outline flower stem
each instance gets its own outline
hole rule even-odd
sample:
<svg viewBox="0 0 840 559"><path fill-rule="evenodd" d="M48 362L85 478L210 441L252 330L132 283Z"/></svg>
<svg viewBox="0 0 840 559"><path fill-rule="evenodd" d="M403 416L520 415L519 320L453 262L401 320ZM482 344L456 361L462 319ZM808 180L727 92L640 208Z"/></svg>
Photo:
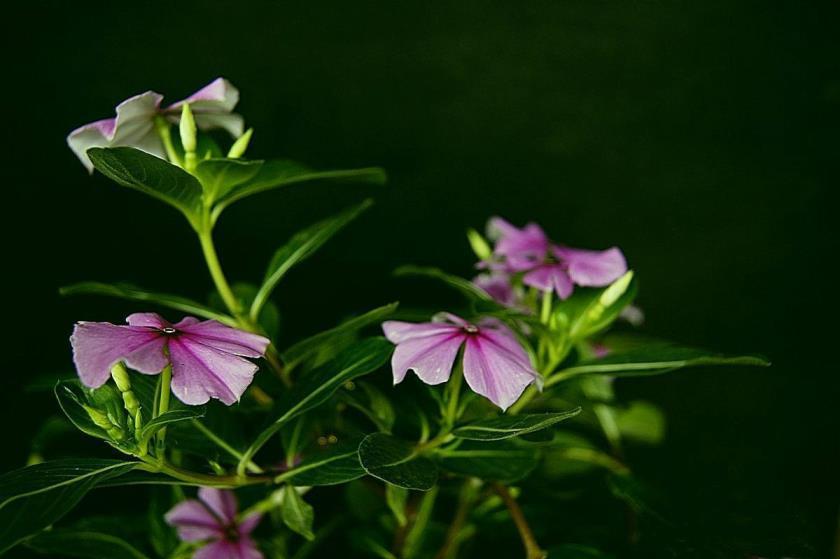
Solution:
<svg viewBox="0 0 840 559"><path fill-rule="evenodd" d="M222 270L212 237L211 227L205 226L198 231L198 236L206 263L212 279L216 288L230 312L241 323L243 322L241 305L235 296Z"/></svg>
<svg viewBox="0 0 840 559"><path fill-rule="evenodd" d="M546 552L541 549L537 543L533 533L519 505L513 497L507 487L499 483L494 483L492 486L494 490L502 499L505 504L518 531L526 553L526 559L545 559L547 556Z"/></svg>
<svg viewBox="0 0 840 559"><path fill-rule="evenodd" d="M154 119L155 128L162 142L168 158L171 163L179 166L183 166L181 159L174 147L171 136L171 130L169 124L164 117L159 115Z"/></svg>
<svg viewBox="0 0 840 559"><path fill-rule="evenodd" d="M447 400L444 412L443 423L447 429L451 429L454 425L458 418L458 407L459 399L463 377L463 368L461 364L457 364L455 368L446 389Z"/></svg>
<svg viewBox="0 0 840 559"><path fill-rule="evenodd" d="M243 459L243 454L234 448L228 443L217 435L211 430L198 420L194 419L192 421L193 426L211 441L235 458L239 460ZM263 473L262 469L251 461L248 461L246 467L252 473Z"/></svg>
<svg viewBox="0 0 840 559"><path fill-rule="evenodd" d="M157 409L157 415L164 415L168 410L170 401L172 369L171 364L168 364L162 371L160 377L160 392ZM158 460L164 460L165 441L166 431L166 427L162 427L157 433L156 447Z"/></svg>

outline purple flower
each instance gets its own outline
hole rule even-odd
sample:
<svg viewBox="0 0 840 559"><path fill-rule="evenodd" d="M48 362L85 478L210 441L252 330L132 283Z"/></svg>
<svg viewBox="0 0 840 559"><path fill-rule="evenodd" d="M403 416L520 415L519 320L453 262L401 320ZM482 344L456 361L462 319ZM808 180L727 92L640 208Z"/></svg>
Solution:
<svg viewBox="0 0 840 559"><path fill-rule="evenodd" d="M572 293L575 285L593 287L600 287L608 285L623 275L628 269L623 253L616 247L601 251L577 249L553 244L538 225L529 222L523 229L518 229L501 218L491 218L488 228L497 238L494 254L503 259L509 272L523 273L522 280L524 284L546 291L553 291L562 299L568 298Z"/></svg>
<svg viewBox="0 0 840 559"><path fill-rule="evenodd" d="M396 345L392 360L394 385L403 382L408 370L412 370L425 384L434 385L446 382L450 377L454 362L459 350L463 346L463 372L466 382L473 391L487 398L504 410L517 400L527 386L540 380L527 355L510 329L496 319L486 318L474 325L452 314L442 313L442 321L418 324L398 321L386 321L382 327L387 339Z"/></svg>
<svg viewBox="0 0 840 559"><path fill-rule="evenodd" d="M165 108L160 107L163 98L161 94L151 91L136 95L120 103L116 108L116 117L100 120L84 125L72 131L67 138L67 144L90 173L94 167L86 152L93 147L106 147L127 146L136 148L161 158L165 158L164 146L155 128L155 119L159 114L174 122L179 121L181 106L186 102L190 103L197 126L203 130L223 128L236 138L243 134L243 118L232 111L239 99L239 91L225 79L218 78L189 97Z"/></svg>
<svg viewBox="0 0 840 559"><path fill-rule="evenodd" d="M263 559L263 554L259 551L250 535L262 519L260 513L254 513L239 521L236 518L238 506L235 494L231 491L203 487L198 490L198 499L185 500L174 507L165 515L166 522L177 529L179 538L185 542L207 541L193 556L193 559Z"/></svg>
<svg viewBox="0 0 840 559"><path fill-rule="evenodd" d="M270 341L265 337L226 326L212 320L201 321L192 317L184 318L174 325L155 313L136 313L127 317L128 326L99 322L78 322L71 337L76 368L83 384L92 388L100 387L108 380L111 368L119 361L144 374L158 374L170 363L172 367L172 391L184 404L195 405L204 404L211 398L217 398L229 406L237 401L251 382L258 366L242 357L257 358L263 356Z"/></svg>

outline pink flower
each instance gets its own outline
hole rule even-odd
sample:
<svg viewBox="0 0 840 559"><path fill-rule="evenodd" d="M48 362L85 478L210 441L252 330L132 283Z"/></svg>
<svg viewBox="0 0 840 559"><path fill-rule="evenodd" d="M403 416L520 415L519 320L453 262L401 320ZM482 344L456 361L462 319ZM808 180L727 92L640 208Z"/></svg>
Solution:
<svg viewBox="0 0 840 559"><path fill-rule="evenodd" d="M623 275L628 269L623 253L616 247L601 251L577 249L553 244L538 225L529 222L522 230L517 228L501 218L495 217L490 220L488 229L497 238L494 254L503 260L508 271L512 273L523 273L522 280L524 284L546 291L553 291L562 299L568 298L574 290L574 286L601 287L608 285Z"/></svg>
<svg viewBox="0 0 840 559"><path fill-rule="evenodd" d="M539 375L534 371L529 358L511 330L498 320L489 318L472 324L452 314L444 313L441 317L442 321L418 324L398 321L386 321L382 327L387 339L396 345L392 360L394 385L403 382L408 370L412 370L425 384L434 385L446 382L450 377L456 356L463 345L463 373L468 386L475 392L487 398L504 410L516 401L527 386L539 380Z"/></svg>
<svg viewBox="0 0 840 559"><path fill-rule="evenodd" d="M256 358L262 357L270 341L265 337L226 326L212 320L201 321L191 316L173 324L154 313L134 313L127 318L128 325L118 325L102 322L78 322L71 337L76 368L82 383L91 388L99 387L108 380L111 368L119 361L144 374L157 375L170 363L172 367L172 391L179 400L190 405L204 404L211 398L219 399L227 405L235 404L250 384L258 367L243 357Z"/></svg>
<svg viewBox="0 0 840 559"><path fill-rule="evenodd" d="M250 535L262 519L259 513L252 514L237 522L236 518L238 506L235 494L231 491L203 487L198 490L198 499L185 500L174 507L165 515L166 522L177 529L179 538L185 542L207 541L193 556L193 559L263 559L263 554L259 551Z"/></svg>

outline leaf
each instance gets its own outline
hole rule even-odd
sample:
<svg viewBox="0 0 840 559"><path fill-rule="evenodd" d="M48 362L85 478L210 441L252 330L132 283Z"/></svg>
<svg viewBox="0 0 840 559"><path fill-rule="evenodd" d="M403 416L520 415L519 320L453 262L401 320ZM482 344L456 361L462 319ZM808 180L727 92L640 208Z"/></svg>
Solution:
<svg viewBox="0 0 840 559"><path fill-rule="evenodd" d="M249 161L237 159L220 158L204 159L198 163L195 173L204 189L204 194L208 204L226 195L234 188L254 178L263 165L264 161Z"/></svg>
<svg viewBox="0 0 840 559"><path fill-rule="evenodd" d="M346 170L320 171L314 171L303 165L289 160L271 160L264 163L254 177L247 181L234 187L224 196L219 198L213 213L214 221L224 208L236 201L265 191L303 182L324 179L349 180L360 182L366 182L379 185L384 184L386 180L386 173L380 168L365 168Z"/></svg>
<svg viewBox="0 0 840 559"><path fill-rule="evenodd" d="M626 409L615 409L615 419L622 437L650 444L658 444L664 439L665 431L665 418L663 412L656 406L646 401L633 401Z"/></svg>
<svg viewBox="0 0 840 559"><path fill-rule="evenodd" d="M82 406L87 400L79 382L75 380L62 380L55 385L54 391L60 407L72 424L81 431L91 436L105 440L111 440L106 431L95 424Z"/></svg>
<svg viewBox="0 0 840 559"><path fill-rule="evenodd" d="M406 511L406 505L408 497L408 490L402 487L390 484L386 484L385 490L386 502L388 506L395 518L399 526L406 526L407 522Z"/></svg>
<svg viewBox="0 0 840 559"><path fill-rule="evenodd" d="M623 309L635 299L638 288L638 283L631 270L610 285L602 288L592 289L576 289L574 295L570 298L557 304L554 312L565 315L570 325L570 336L575 340L581 340L597 333L606 328L616 320Z"/></svg>
<svg viewBox="0 0 840 559"><path fill-rule="evenodd" d="M338 388L348 381L371 372L386 364L394 347L382 337L374 337L361 340L340 353L334 360L302 377L285 399L285 411L267 428L261 433L245 453L240 465L248 462L256 453L282 426L295 417L326 402Z"/></svg>
<svg viewBox="0 0 840 559"><path fill-rule="evenodd" d="M148 556L138 550L123 539L103 533L88 531L81 531L74 529L54 529L40 534L26 542L27 547L39 553L53 557L61 556L88 559L148 559Z"/></svg>
<svg viewBox="0 0 840 559"><path fill-rule="evenodd" d="M263 283L254 298L250 311L252 317L258 316L260 310L278 283L293 266L309 257L333 236L357 217L361 213L372 205L372 200L368 199L360 204L350 207L335 216L319 222L297 233L283 246L276 251L268 266Z"/></svg>
<svg viewBox="0 0 840 559"><path fill-rule="evenodd" d="M205 413L205 408L201 406L189 407L168 411L153 419L143 426L138 437L141 445L145 442L149 441L151 437L161 429L171 424L186 421L203 417Z"/></svg>
<svg viewBox="0 0 840 559"><path fill-rule="evenodd" d="M721 365L738 366L769 366L770 362L763 357L750 355L738 356L727 356L700 349L666 344L643 347L619 353L610 354L602 358L583 361L576 365L557 372L546 381L546 387L576 376L597 374L621 377L656 375L688 367Z"/></svg>
<svg viewBox="0 0 840 559"><path fill-rule="evenodd" d="M0 476L0 555L4 552L26 538L56 522L68 512L93 488L104 481L123 475L136 467L137 463L114 460L90 459L70 459L46 462L6 473Z"/></svg>
<svg viewBox="0 0 840 559"><path fill-rule="evenodd" d="M202 204L202 187L196 178L180 168L162 159L134 148L126 147L114 148L91 148L87 152L96 169L119 184L139 191L163 201L181 211L196 229Z"/></svg>
<svg viewBox="0 0 840 559"><path fill-rule="evenodd" d="M181 296L164 293L152 292L127 284L110 284L98 282L82 282L60 288L59 293L64 296L73 295L100 295L142 302L149 302L205 318L212 319L235 327L236 323L231 317L216 311L202 304Z"/></svg>
<svg viewBox="0 0 840 559"><path fill-rule="evenodd" d="M426 277L438 280L457 290L467 297L471 301L482 301L486 303L493 303L491 296L470 281L460 277L448 274L437 268L433 267L425 267L410 265L398 267L394 272L394 275L399 277L406 276L419 276Z"/></svg>
<svg viewBox="0 0 840 559"><path fill-rule="evenodd" d="M397 301L374 309L365 313L347 320L333 328L319 333L300 341L281 352L285 363L295 363L307 357L332 339L353 333L369 325L380 322L395 312L399 304Z"/></svg>
<svg viewBox="0 0 840 559"><path fill-rule="evenodd" d="M287 482L292 485L299 486L324 486L342 484L360 478L365 474L358 457L359 440L350 440L318 451L305 457L302 462L275 478L275 483Z"/></svg>
<svg viewBox="0 0 840 559"><path fill-rule="evenodd" d="M390 484L409 489L428 491L435 485L438 477L438 469L434 462L427 457L419 455L414 445L384 433L374 433L365 437L359 447L359 457L362 465L367 473Z"/></svg>
<svg viewBox="0 0 840 559"><path fill-rule="evenodd" d="M293 531L303 536L308 540L314 540L315 536L312 530L314 519L314 510L311 505L307 504L293 486L286 486L283 493L283 497L280 510L283 518L283 522Z"/></svg>
<svg viewBox="0 0 840 559"><path fill-rule="evenodd" d="M515 482L527 476L538 465L539 453L536 448L517 445L510 441L483 442L469 441L455 449L442 449L435 452L440 458L439 464L442 468L458 474L475 477L486 480L507 483Z"/></svg>
<svg viewBox="0 0 840 559"><path fill-rule="evenodd" d="M517 415L505 415L472 423L456 428L452 433L457 437L464 439L483 441L491 441L507 439L545 429L580 413L582 408L578 407L564 412Z"/></svg>

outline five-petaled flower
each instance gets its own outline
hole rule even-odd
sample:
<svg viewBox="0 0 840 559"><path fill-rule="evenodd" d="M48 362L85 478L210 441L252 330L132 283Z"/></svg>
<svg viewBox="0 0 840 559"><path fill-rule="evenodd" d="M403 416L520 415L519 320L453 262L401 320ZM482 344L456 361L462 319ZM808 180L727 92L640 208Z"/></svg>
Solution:
<svg viewBox="0 0 840 559"><path fill-rule="evenodd" d="M259 513L250 514L241 520L237 520L238 505L235 494L231 491L203 487L198 490L198 498L183 501L171 509L165 516L166 522L177 529L179 538L185 542L207 542L193 554L193 559L262 559L263 555L257 548L251 534L260 522L261 517Z"/></svg>
<svg viewBox="0 0 840 559"><path fill-rule="evenodd" d="M520 230L500 217L494 217L489 221L488 228L490 236L496 239L494 254L502 263L505 269L511 273L523 273L522 282L526 285L548 292L553 290L562 299L567 299L572 293L575 285L593 287L600 287L608 285L623 275L628 269L623 253L616 247L601 251L576 249L558 245L551 242L538 224L530 223Z"/></svg>
<svg viewBox="0 0 840 559"><path fill-rule="evenodd" d="M94 167L86 152L93 147L107 147L126 146L136 148L165 159L164 145L155 128L155 117L162 116L171 121L178 122L183 103L189 103L197 125L202 130L222 128L236 138L242 135L244 124L242 116L232 112L239 99L239 91L226 79L218 78L190 96L167 107L161 109L162 95L153 91L149 91L133 96L117 105L115 117L96 121L82 126L72 131L67 138L67 143L90 173Z"/></svg>
<svg viewBox="0 0 840 559"><path fill-rule="evenodd" d="M192 316L173 324L154 313L136 313L127 317L128 326L101 322L80 322L75 326L71 339L74 360L81 382L92 389L101 386L108 380L111 368L120 361L141 373L153 375L159 373L170 364L172 368L171 390L184 404L195 405L204 404L211 398L219 399L228 406L237 402L251 382L258 366L245 358L258 358L264 355L270 341L265 337L226 326L213 320L200 321Z"/></svg>
<svg viewBox="0 0 840 559"><path fill-rule="evenodd" d="M446 382L450 377L456 357L460 349L464 346L462 367L465 380L473 391L487 398L504 410L516 401L527 386L540 380L539 375L534 371L529 358L511 330L497 319L484 318L475 325L449 313L442 313L439 321L426 323L411 323L399 321L387 321L382 325L386 338L396 345L392 360L394 385L403 382L408 370L412 370L425 384L434 385Z"/></svg>

